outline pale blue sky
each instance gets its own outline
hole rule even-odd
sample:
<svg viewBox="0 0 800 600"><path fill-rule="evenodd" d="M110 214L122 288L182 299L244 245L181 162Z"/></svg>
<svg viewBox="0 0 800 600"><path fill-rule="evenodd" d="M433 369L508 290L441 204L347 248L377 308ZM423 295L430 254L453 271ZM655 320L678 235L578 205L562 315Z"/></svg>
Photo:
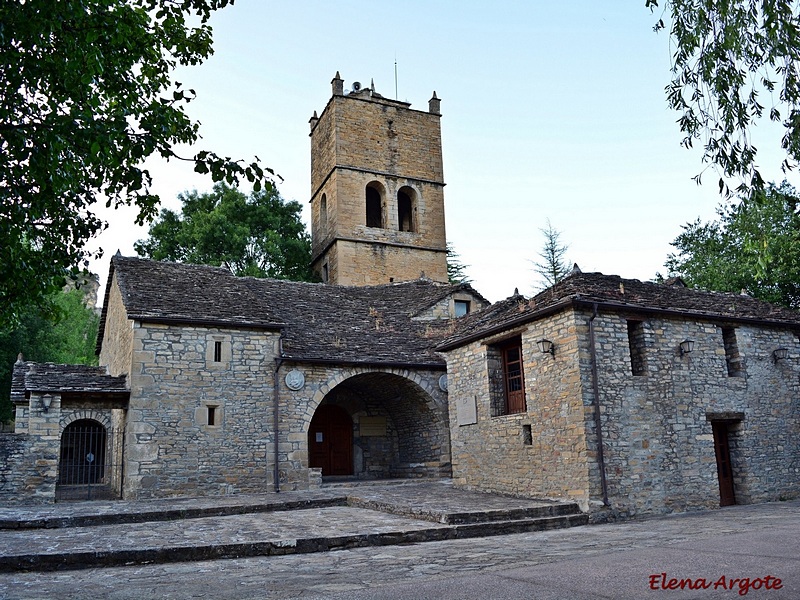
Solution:
<svg viewBox="0 0 800 600"><path fill-rule="evenodd" d="M374 82L378 93L394 98L394 63L397 59L399 98L424 111L434 89L441 100L447 231L477 289L494 302L511 294L516 286L526 296L535 291L538 277L531 266L543 244L542 229L548 218L569 245L567 258L585 270L648 280L661 270L673 240L687 221L713 218L718 197L715 172L706 172L703 186L697 187L691 177L702 170L699 152L683 150L675 114L667 109L663 88L669 80L670 39L651 30L656 19L640 0L624 2L447 2L285 1L239 0L213 17L215 56L202 65L180 72L177 79L197 91L198 99L189 105L189 115L202 123L200 147L249 160L254 154L283 177L282 194L307 206L310 193L309 117L323 109L331 94L330 81L338 69L348 89L353 81ZM151 168L165 207L178 208L177 193L189 189L210 190L211 180L194 175L190 165L152 162ZM97 241L106 256L93 266L105 282L108 260L117 249L133 256L133 243L147 232L133 226L133 210L110 215L111 226ZM779 130L756 131L761 169L767 178L780 180Z"/></svg>

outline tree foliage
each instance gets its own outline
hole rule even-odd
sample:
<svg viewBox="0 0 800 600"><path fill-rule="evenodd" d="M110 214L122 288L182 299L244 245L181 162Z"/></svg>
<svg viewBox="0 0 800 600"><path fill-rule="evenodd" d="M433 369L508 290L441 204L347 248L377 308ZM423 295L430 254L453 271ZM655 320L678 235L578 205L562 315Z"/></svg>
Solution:
<svg viewBox="0 0 800 600"><path fill-rule="evenodd" d="M672 80L666 88L668 105L680 113L679 124L684 136L683 145L690 148L697 141L703 144L703 160L718 168L720 191L731 197L737 191L741 194L764 187L764 183L755 161L757 150L752 141L751 130L763 116L782 124L785 131L780 144L787 155L781 167L786 171L794 167L800 158L800 2L793 0L663 0L664 14L654 27L657 31L668 26L674 48L672 60ZM729 177L742 182L735 190L730 189L726 182ZM653 10L660 5L658 0L646 0L646 6Z"/></svg>
<svg viewBox="0 0 800 600"><path fill-rule="evenodd" d="M269 176L255 161L248 165L203 150L190 157L181 157L175 150L176 144L193 144L199 138L199 123L191 121L184 110L195 94L171 78L177 66L197 65L213 53L209 17L213 11L231 4L234 0L31 0L0 3L0 240L0 325L14 321L31 302L40 302L64 284L64 276L75 271L91 257L85 243L106 226L92 210L97 201L113 207L131 203L139 208L138 223L145 222L156 215L159 197L151 191L151 175L141 164L151 155L192 162L199 173L210 173L214 181L235 182L244 177L258 188Z"/></svg>
<svg viewBox="0 0 800 600"><path fill-rule="evenodd" d="M539 255L543 262L534 262L534 271L541 276L543 283L539 286L543 289L554 285L562 280L570 273L571 269L568 263L564 258L568 249L568 245L561 244L561 232L553 228L548 218L546 227L539 230L543 235L545 240Z"/></svg>
<svg viewBox="0 0 800 600"><path fill-rule="evenodd" d="M454 284L467 284L472 282L466 271L470 267L462 262L460 256L456 251L451 243L447 242L447 270L449 283Z"/></svg>
<svg viewBox="0 0 800 600"><path fill-rule="evenodd" d="M800 217L798 213L798 199L795 189L784 181L780 186L768 185L765 190L756 193L737 204L719 208L719 220L705 224L698 220L683 227L684 231L672 243L678 252L669 255L665 265L671 274L681 276L688 285L705 289L739 293L742 289L759 299L800 310Z"/></svg>
<svg viewBox="0 0 800 600"><path fill-rule="evenodd" d="M227 264L235 275L310 281L315 277L309 267L311 258L310 239L300 218L302 206L294 201L285 202L274 187L270 185L247 196L238 190L218 182L210 193L191 192L179 195L183 208L180 214L167 209L162 210L159 219L150 227L148 239L137 241L135 248L139 255L153 259L200 264L218 265Z"/></svg>
<svg viewBox="0 0 800 600"><path fill-rule="evenodd" d="M22 309L16 326L0 331L0 421L7 422L13 418L10 400L11 374L18 354L22 353L26 360L64 364L97 364L95 349L99 320L98 314L90 307L86 306L84 288L66 290L51 294L49 305L55 309L46 312L31 303Z"/></svg>

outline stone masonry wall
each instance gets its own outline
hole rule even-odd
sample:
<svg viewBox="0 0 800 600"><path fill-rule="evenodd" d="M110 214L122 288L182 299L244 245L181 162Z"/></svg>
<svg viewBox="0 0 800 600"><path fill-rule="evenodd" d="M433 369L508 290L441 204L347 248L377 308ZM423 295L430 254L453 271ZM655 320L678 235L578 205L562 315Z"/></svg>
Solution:
<svg viewBox="0 0 800 600"><path fill-rule="evenodd" d="M598 447L595 428L589 338L590 311L564 312L493 339L477 342L447 353L450 378L450 421L455 483L466 487L525 495L576 499L599 519L717 507L720 499L711 420L731 419L728 426L736 503L772 501L800 496L800 369L796 363L800 345L794 333L761 327L602 313L595 320L601 422L609 507L603 508ZM493 417L492 398L502 391L499 357L490 344L522 333L527 409L525 413ZM722 328L734 328L738 356L742 361L736 377L728 374ZM459 404L477 403L476 424L459 422ZM628 320L642 322L634 331L638 375L633 374ZM555 342L555 358L539 353L534 341L545 338ZM695 340L694 352L681 357L678 344L685 339ZM778 347L789 348L790 359L775 362L771 353Z"/></svg>
<svg viewBox="0 0 800 600"><path fill-rule="evenodd" d="M9 502L41 503L54 501L60 445L60 414L61 398L59 394L50 394L51 406L47 412L43 411L42 402L43 394L33 393L28 404L17 404L17 412L18 418L15 433L0 434L0 501Z"/></svg>
<svg viewBox="0 0 800 600"><path fill-rule="evenodd" d="M585 511L588 507L589 487L580 374L575 357L578 350L575 320L569 312L493 339L476 342L449 352L447 357L450 401L450 422L454 483L462 487L534 497L576 500ZM492 405L498 382L491 345L520 333L525 374L526 412L494 417ZM475 424L463 424L464 418L459 419L459 403L477 404ZM554 357L539 351L536 342L543 338L553 341L556 349Z"/></svg>
<svg viewBox="0 0 800 600"><path fill-rule="evenodd" d="M274 378L278 333L136 323L134 330L134 366L131 378L131 400L127 411L124 497L128 499L186 495L213 495L274 491ZM315 410L336 386L347 380L346 388L361 399L343 401L354 423L354 472L361 477L449 475L450 459L446 414L446 394L436 387L441 371L416 371L401 369L346 368L330 365L283 363L278 373L279 400L278 475L281 490L307 489L315 480L308 467L308 429ZM388 433L382 438L359 439L360 417L386 416ZM304 373L303 388L291 391L284 380L290 369ZM213 362L213 343L222 342L222 362ZM209 407L213 408L215 423L209 426Z"/></svg>
<svg viewBox="0 0 800 600"><path fill-rule="evenodd" d="M133 322L129 320L121 296L116 275L114 275L110 286L104 333L99 361L100 365L108 366L109 375L116 376L130 373L132 361L133 339Z"/></svg>
<svg viewBox="0 0 800 600"><path fill-rule="evenodd" d="M137 322L134 328L133 367L131 378L131 397L127 416L124 495L127 499L179 495L214 495L238 492L271 491L273 458L272 439L273 373L278 334L274 332L258 332L197 327L142 324ZM222 345L222 360L214 363L214 344L218 340ZM209 411L213 411L214 424L209 424Z"/></svg>
<svg viewBox="0 0 800 600"><path fill-rule="evenodd" d="M789 332L746 326L735 326L738 350L744 361L744 377L729 377L720 324L600 313L596 323L601 414L611 515L627 516L635 514L680 511L718 506L720 497L710 419L742 414L742 420L729 426L736 503L764 502L800 494L800 415L798 411L798 367L792 359L774 363L771 352L778 347L790 348L790 356L798 356L798 340ZM645 374L632 375L627 320L643 320ZM591 413L591 391L587 341L581 357L587 415ZM681 357L678 344L685 339L695 340L694 352ZM592 469L593 499L600 498L599 480L595 462ZM593 423L587 418L589 448L596 448ZM578 321L589 322L587 312Z"/></svg>
<svg viewBox="0 0 800 600"><path fill-rule="evenodd" d="M439 182L443 181L443 166L441 144L440 115L411 109L401 104L375 98L367 99L350 96L334 96L320 116L319 121L311 133L312 147L312 194L319 188L334 166L346 166Z"/></svg>

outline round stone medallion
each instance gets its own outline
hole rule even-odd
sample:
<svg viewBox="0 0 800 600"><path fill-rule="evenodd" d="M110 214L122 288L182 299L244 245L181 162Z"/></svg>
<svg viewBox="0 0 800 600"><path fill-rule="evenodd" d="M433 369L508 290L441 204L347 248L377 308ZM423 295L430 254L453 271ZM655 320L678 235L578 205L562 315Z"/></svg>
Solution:
<svg viewBox="0 0 800 600"><path fill-rule="evenodd" d="M305 379L303 374L301 371L294 369L288 373L285 377L285 383L287 387L291 390L296 391L302 389L305 383Z"/></svg>

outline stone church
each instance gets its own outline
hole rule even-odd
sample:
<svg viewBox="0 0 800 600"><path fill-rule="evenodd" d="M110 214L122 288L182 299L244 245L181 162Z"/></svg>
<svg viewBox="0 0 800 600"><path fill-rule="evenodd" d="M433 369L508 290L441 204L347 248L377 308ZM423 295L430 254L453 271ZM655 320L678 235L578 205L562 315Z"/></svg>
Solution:
<svg viewBox="0 0 800 600"><path fill-rule="evenodd" d="M694 291L676 281L658 285L577 270L563 282L529 300L518 295L492 305L468 285L448 283L439 100L434 93L425 112L356 84L347 92L337 72L328 105L311 119L311 198L313 267L324 283L315 284L235 277L226 269L113 256L97 342L99 367L16 362L12 392L16 412L15 433L0 435L0 501L49 501L87 496L136 499L311 489L327 480L444 477L465 488L533 497L574 500L598 519L795 497L800 491L799 314L743 296Z"/></svg>

